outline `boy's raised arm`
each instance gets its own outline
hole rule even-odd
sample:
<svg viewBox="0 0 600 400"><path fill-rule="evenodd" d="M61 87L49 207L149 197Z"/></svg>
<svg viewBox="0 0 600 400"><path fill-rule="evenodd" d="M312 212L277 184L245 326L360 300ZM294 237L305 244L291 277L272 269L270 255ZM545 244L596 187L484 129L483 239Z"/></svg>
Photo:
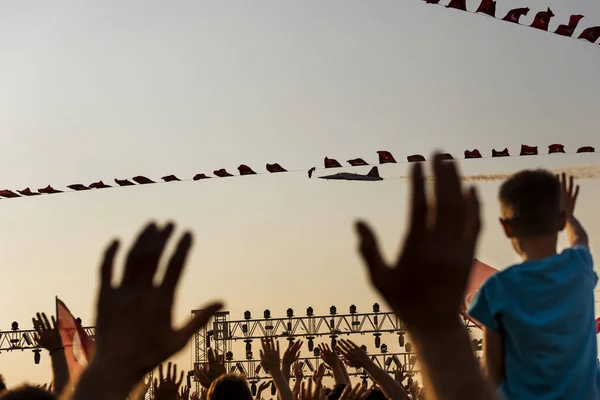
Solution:
<svg viewBox="0 0 600 400"><path fill-rule="evenodd" d="M577 246L581 246L588 247L588 237L585 230L579 221L574 215L574 210L580 189L579 185L574 185L574 176L569 176L568 181L565 173L563 173L560 178L561 186L563 197L566 222L565 228L570 247Z"/></svg>

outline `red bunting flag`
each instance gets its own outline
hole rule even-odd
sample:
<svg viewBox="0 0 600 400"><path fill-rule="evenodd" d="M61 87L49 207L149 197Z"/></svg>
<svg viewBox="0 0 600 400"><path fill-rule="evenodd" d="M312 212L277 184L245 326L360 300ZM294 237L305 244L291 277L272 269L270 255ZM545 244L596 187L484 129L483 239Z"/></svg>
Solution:
<svg viewBox="0 0 600 400"><path fill-rule="evenodd" d="M90 188L84 185L80 184L74 184L66 186L70 189L77 191L89 190Z"/></svg>
<svg viewBox="0 0 600 400"><path fill-rule="evenodd" d="M578 148L577 153L593 153L595 152L595 148L591 146L586 146Z"/></svg>
<svg viewBox="0 0 600 400"><path fill-rule="evenodd" d="M396 163L396 161L392 154L388 151L377 151L379 159L379 163L381 164L390 163Z"/></svg>
<svg viewBox="0 0 600 400"><path fill-rule="evenodd" d="M155 183L155 182L146 177L142 176L137 176L132 178L133 180L134 181L139 184L150 184Z"/></svg>
<svg viewBox="0 0 600 400"><path fill-rule="evenodd" d="M565 24L559 25L559 26L555 32L556 34L568 37L572 37L573 34L579 22L584 16L582 15L576 14L578 15L573 15L570 17L568 25L563 25Z"/></svg>
<svg viewBox="0 0 600 400"><path fill-rule="evenodd" d="M95 189L109 188L111 187L110 185L106 185L103 181L93 182L89 187ZM149 183L153 183L155 182L151 182Z"/></svg>
<svg viewBox="0 0 600 400"><path fill-rule="evenodd" d="M337 160L328 158L329 157L325 157L324 160L324 167L327 168L337 168L341 167L341 165Z"/></svg>
<svg viewBox="0 0 600 400"><path fill-rule="evenodd" d="M477 149L472 150L474 151L465 150L464 155L465 159L469 159L482 158L482 156L479 150Z"/></svg>
<svg viewBox="0 0 600 400"><path fill-rule="evenodd" d="M409 162L422 162L426 161L425 157L421 155L417 154L409 156L407 158L408 163Z"/></svg>
<svg viewBox="0 0 600 400"><path fill-rule="evenodd" d="M114 179L115 183L116 183L120 186L132 186L136 184L126 179L121 179L123 180L118 179Z"/></svg>
<svg viewBox="0 0 600 400"><path fill-rule="evenodd" d="M555 15L549 7L548 6L547 11L542 11L537 13L532 24L530 26L534 28L546 31L548 30L548 26L551 18L555 16Z"/></svg>
<svg viewBox="0 0 600 400"><path fill-rule="evenodd" d="M193 178L194 181L202 180L203 179L207 179L212 178L202 173L198 173L200 174L196 174Z"/></svg>
<svg viewBox="0 0 600 400"><path fill-rule="evenodd" d="M21 197L19 195L9 190L0 190L0 197L11 198Z"/></svg>
<svg viewBox="0 0 600 400"><path fill-rule="evenodd" d="M31 188L26 188L23 190L18 190L19 193L24 196L36 196L41 194L37 192L33 192L29 189Z"/></svg>
<svg viewBox="0 0 600 400"><path fill-rule="evenodd" d="M587 28L581 33L579 37L580 39L584 39L592 43L596 42L600 36L600 26L595 26L597 27L591 27Z"/></svg>
<svg viewBox="0 0 600 400"><path fill-rule="evenodd" d="M449 8L453 8L458 9L464 11L466 11L466 0L451 0L447 6L445 7Z"/></svg>
<svg viewBox="0 0 600 400"><path fill-rule="evenodd" d="M564 146L560 144L553 144L548 146L548 154L559 153L565 153Z"/></svg>
<svg viewBox="0 0 600 400"><path fill-rule="evenodd" d="M503 149L505 150L499 151L498 151L494 149L492 151L492 157L505 157L510 156L509 152L507 148Z"/></svg>
<svg viewBox="0 0 600 400"><path fill-rule="evenodd" d="M362 166L369 165L368 163L361 158L355 158L357 159L353 159L346 161L352 166Z"/></svg>
<svg viewBox="0 0 600 400"><path fill-rule="evenodd" d="M238 168L239 173L243 176L248 175L254 175L257 173L251 169L251 168L244 164L241 164Z"/></svg>
<svg viewBox="0 0 600 400"><path fill-rule="evenodd" d="M518 24L521 16L527 15L530 10L528 7L523 8L511 9L503 19L505 21Z"/></svg>
<svg viewBox="0 0 600 400"><path fill-rule="evenodd" d="M439 159L442 160L452 160L454 159L452 155L448 153L443 153L439 155Z"/></svg>
<svg viewBox="0 0 600 400"><path fill-rule="evenodd" d="M266 164L266 168L268 172L272 173L283 172L287 172L287 170L283 168L280 164L276 163L272 163L274 164Z"/></svg>
<svg viewBox="0 0 600 400"><path fill-rule="evenodd" d="M521 145L521 150L520 154L521 156L538 155L538 147L536 146Z"/></svg>
<svg viewBox="0 0 600 400"><path fill-rule="evenodd" d="M496 6L496 1L490 0L482 0L476 12L477 13L482 13L495 18Z"/></svg>
<svg viewBox="0 0 600 400"><path fill-rule="evenodd" d="M59 190L55 190L51 185L48 185L47 187L39 189L38 190L39 193L48 194L62 193L63 192Z"/></svg>
<svg viewBox="0 0 600 400"><path fill-rule="evenodd" d="M161 178L164 182L168 182L179 181L181 180L174 175L169 175L168 176L164 176Z"/></svg>
<svg viewBox="0 0 600 400"><path fill-rule="evenodd" d="M218 177L229 177L233 176L233 175L229 173L224 169L223 168L218 170L213 171L213 174L217 176Z"/></svg>
<svg viewBox="0 0 600 400"><path fill-rule="evenodd" d="M93 343L82 327L76 320L65 304L56 297L56 308L58 327L62 340L70 378L70 383L74 386L77 382L80 375L87 365L91 357Z"/></svg>

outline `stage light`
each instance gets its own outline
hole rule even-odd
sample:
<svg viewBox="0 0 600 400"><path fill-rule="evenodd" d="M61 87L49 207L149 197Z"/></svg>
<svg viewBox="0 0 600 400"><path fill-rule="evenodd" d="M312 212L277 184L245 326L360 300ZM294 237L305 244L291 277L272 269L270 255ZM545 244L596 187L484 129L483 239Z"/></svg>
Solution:
<svg viewBox="0 0 600 400"><path fill-rule="evenodd" d="M14 321L13 321L11 325L11 330L13 331L17 331L19 330L19 326L18 322Z"/></svg>
<svg viewBox="0 0 600 400"><path fill-rule="evenodd" d="M406 352L411 353L412 351L412 345L411 343L407 343L406 342L405 347Z"/></svg>
<svg viewBox="0 0 600 400"><path fill-rule="evenodd" d="M294 316L294 312L292 308L288 308L287 311L287 316L288 318L292 318Z"/></svg>
<svg viewBox="0 0 600 400"><path fill-rule="evenodd" d="M354 314L357 312L357 308L356 305L351 305L349 310L350 312L350 314Z"/></svg>
<svg viewBox="0 0 600 400"><path fill-rule="evenodd" d="M271 318L271 314L270 310L266 309L264 312L264 319L269 319Z"/></svg>
<svg viewBox="0 0 600 400"><path fill-rule="evenodd" d="M33 350L34 356L34 362L35 364L39 364L41 359L41 350L39 349L35 349Z"/></svg>
<svg viewBox="0 0 600 400"><path fill-rule="evenodd" d="M247 334L248 332L248 325L246 324L242 324L241 327L242 333Z"/></svg>
<svg viewBox="0 0 600 400"><path fill-rule="evenodd" d="M378 303L375 303L373 306L373 312L375 313L379 313L380 311L380 307Z"/></svg>
<svg viewBox="0 0 600 400"><path fill-rule="evenodd" d="M335 315L337 314L337 310L336 306L331 306L330 309L330 313L331 315Z"/></svg>
<svg viewBox="0 0 600 400"><path fill-rule="evenodd" d="M312 350L315 357L320 357L321 353L320 352L320 348L316 347L315 346L314 350Z"/></svg>
<svg viewBox="0 0 600 400"><path fill-rule="evenodd" d="M399 339L398 337L399 345L400 347L404 347L405 343L405 339L404 334L400 333L402 334L399 334Z"/></svg>
<svg viewBox="0 0 600 400"><path fill-rule="evenodd" d="M248 340L245 340L246 345L245 350L246 348L246 352L252 351L252 340L250 339L246 339Z"/></svg>
<svg viewBox="0 0 600 400"><path fill-rule="evenodd" d="M335 322L334 318L331 318L329 322L330 329L333 330L335 329Z"/></svg>
<svg viewBox="0 0 600 400"><path fill-rule="evenodd" d="M246 354L246 359L248 360L252 360L253 358L253 352L251 351L247 351Z"/></svg>
<svg viewBox="0 0 600 400"><path fill-rule="evenodd" d="M380 333L376 333L374 334L375 338L375 346L376 348L380 348L381 342L381 335Z"/></svg>
<svg viewBox="0 0 600 400"><path fill-rule="evenodd" d="M233 359L233 355L232 351L228 351L226 354L226 360L228 361L232 361Z"/></svg>
<svg viewBox="0 0 600 400"><path fill-rule="evenodd" d="M388 349L386 344L384 343L385 344L381 344L380 348L382 353L387 353Z"/></svg>
<svg viewBox="0 0 600 400"><path fill-rule="evenodd" d="M309 351L313 351L314 347L314 339L313 337L309 337L307 338L308 342L308 349Z"/></svg>
<svg viewBox="0 0 600 400"><path fill-rule="evenodd" d="M244 313L244 319L249 320L251 319L251 312L248 310L247 309Z"/></svg>
<svg viewBox="0 0 600 400"><path fill-rule="evenodd" d="M291 332L293 328L292 324L291 322L287 322L286 326L287 330L287 331Z"/></svg>
<svg viewBox="0 0 600 400"><path fill-rule="evenodd" d="M255 382L252 382L251 385L251 393L253 397L254 395L254 398L257 394L257 386Z"/></svg>
<svg viewBox="0 0 600 400"><path fill-rule="evenodd" d="M330 336L331 340L331 344L332 350L335 350L337 345L337 337L336 335L332 335Z"/></svg>
<svg viewBox="0 0 600 400"><path fill-rule="evenodd" d="M306 313L308 317L312 317L314 315L314 311L312 307L308 307L306 311Z"/></svg>

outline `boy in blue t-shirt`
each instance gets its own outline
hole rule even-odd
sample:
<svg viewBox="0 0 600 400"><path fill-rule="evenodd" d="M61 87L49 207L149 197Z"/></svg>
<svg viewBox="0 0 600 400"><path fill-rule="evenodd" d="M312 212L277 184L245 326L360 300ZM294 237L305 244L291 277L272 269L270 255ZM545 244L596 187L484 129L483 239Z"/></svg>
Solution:
<svg viewBox="0 0 600 400"><path fill-rule="evenodd" d="M560 179L546 171L521 171L506 181L500 189L501 223L516 252L522 257L523 261L492 276L483 284L469 308L469 314L484 325L484 368L488 377L499 389L504 399L575 399L579 400L600 399L597 369L597 349L593 291L598 279L594 271L586 232L573 214L580 186L574 187L572 176L568 181L564 173ZM558 255L556 249L559 232L565 228L570 247Z"/></svg>

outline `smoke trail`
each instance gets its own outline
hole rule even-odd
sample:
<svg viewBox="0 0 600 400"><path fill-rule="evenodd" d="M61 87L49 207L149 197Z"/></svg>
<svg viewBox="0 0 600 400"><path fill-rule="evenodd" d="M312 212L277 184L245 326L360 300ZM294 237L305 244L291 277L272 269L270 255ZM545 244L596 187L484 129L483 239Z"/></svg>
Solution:
<svg viewBox="0 0 600 400"><path fill-rule="evenodd" d="M558 174L563 172L577 179L596 179L600 178L600 164L576 167L570 167L559 169L551 169L550 172ZM504 173L500 174L491 174L469 175L462 176L462 180L468 182L491 182L505 180L514 174L512 173ZM408 176L389 177L388 179L408 179ZM425 179L430 180L434 178L431 176L426 176Z"/></svg>

